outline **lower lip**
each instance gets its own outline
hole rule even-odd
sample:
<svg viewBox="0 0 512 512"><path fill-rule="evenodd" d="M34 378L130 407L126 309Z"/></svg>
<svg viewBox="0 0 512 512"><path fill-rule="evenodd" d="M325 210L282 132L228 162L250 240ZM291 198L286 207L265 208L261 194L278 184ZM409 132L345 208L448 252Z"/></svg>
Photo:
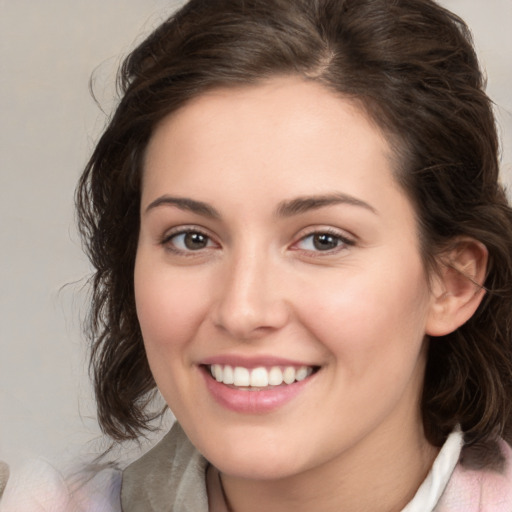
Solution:
<svg viewBox="0 0 512 512"><path fill-rule="evenodd" d="M222 406L232 411L249 414L259 414L273 411L283 406L289 402L304 390L311 381L315 374L314 374L303 380L287 385L277 386L271 389L250 391L237 389L216 381L205 367L201 367L201 372L205 380L207 388L217 402Z"/></svg>

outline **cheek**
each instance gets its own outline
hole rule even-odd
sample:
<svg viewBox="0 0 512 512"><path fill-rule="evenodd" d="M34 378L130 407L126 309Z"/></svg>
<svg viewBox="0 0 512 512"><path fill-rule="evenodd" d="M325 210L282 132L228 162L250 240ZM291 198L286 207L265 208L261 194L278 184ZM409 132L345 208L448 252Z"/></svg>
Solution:
<svg viewBox="0 0 512 512"><path fill-rule="evenodd" d="M423 343L428 307L428 289L420 262L408 265L388 267L385 272L366 268L363 273L351 268L344 276L340 272L339 282L316 282L308 299L302 310L308 317L308 323L316 338L326 346L338 362L345 363L353 378L366 373L371 366L372 372L380 368L386 372L399 372L415 363Z"/></svg>
<svg viewBox="0 0 512 512"><path fill-rule="evenodd" d="M140 261L135 267L135 293L137 313L146 349L150 362L157 357L177 351L190 340L201 322L204 315L204 308L202 296L197 287L193 286L189 282L183 283L183 277L170 272L166 272L154 265L147 265Z"/></svg>
<svg viewBox="0 0 512 512"><path fill-rule="evenodd" d="M183 390L192 389L191 379L193 375L189 370L193 365L191 348L191 343L204 317L204 294L200 293L201 287L194 285L175 272L171 272L166 266L156 264L149 259L147 263L140 257L135 266L135 295L137 312L149 365L157 386L174 414L182 416L187 409L180 398L188 395Z"/></svg>

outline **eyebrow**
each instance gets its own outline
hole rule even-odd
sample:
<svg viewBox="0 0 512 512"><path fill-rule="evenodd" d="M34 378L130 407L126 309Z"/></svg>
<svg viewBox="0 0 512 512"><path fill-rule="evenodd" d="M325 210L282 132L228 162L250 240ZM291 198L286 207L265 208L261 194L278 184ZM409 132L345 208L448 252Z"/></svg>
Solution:
<svg viewBox="0 0 512 512"><path fill-rule="evenodd" d="M220 215L218 211L210 205L204 202L198 201L192 199L186 198L175 197L164 195L151 202L146 209L147 212L160 206L166 205L178 207L180 209L190 211L202 216L214 219L219 219Z"/></svg>
<svg viewBox="0 0 512 512"><path fill-rule="evenodd" d="M311 210L313 210L332 205L345 204L360 207L366 209L375 214L377 214L377 210L369 204L359 199L349 195L341 193L334 193L325 195L300 197L287 201L281 202L276 211L276 216L281 217L288 217L301 214Z"/></svg>
<svg viewBox="0 0 512 512"><path fill-rule="evenodd" d="M369 204L359 199L349 195L341 193L330 194L315 196L304 196L281 202L276 209L275 214L276 217L289 217L302 214L306 212L328 206L342 204L346 204L363 208L377 215L377 211ZM220 219L221 215L216 209L207 203L187 198L176 197L164 195L151 202L146 208L146 212L158 207L167 205L176 207L180 209L190 211L202 216L214 219Z"/></svg>

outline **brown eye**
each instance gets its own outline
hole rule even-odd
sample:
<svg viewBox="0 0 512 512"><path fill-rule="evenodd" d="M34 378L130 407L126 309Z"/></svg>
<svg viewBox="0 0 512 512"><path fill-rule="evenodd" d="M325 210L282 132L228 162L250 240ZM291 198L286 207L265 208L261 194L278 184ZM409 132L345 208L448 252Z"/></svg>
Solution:
<svg viewBox="0 0 512 512"><path fill-rule="evenodd" d="M319 251L326 251L334 249L341 243L340 238L327 233L320 233L312 236L312 243L314 248Z"/></svg>
<svg viewBox="0 0 512 512"><path fill-rule="evenodd" d="M184 234L184 238L183 241L186 248L190 250L197 250L205 248L208 244L208 237L201 233L195 232L191 232Z"/></svg>
<svg viewBox="0 0 512 512"><path fill-rule="evenodd" d="M319 231L310 233L299 240L294 246L294 248L312 253L333 253L354 245L354 241L344 236L343 234L336 232L323 231L319 230Z"/></svg>
<svg viewBox="0 0 512 512"><path fill-rule="evenodd" d="M173 235L167 238L164 242L166 245L170 246L179 251L185 252L192 251L198 251L212 246L213 244L210 238L206 235L198 231L185 231Z"/></svg>

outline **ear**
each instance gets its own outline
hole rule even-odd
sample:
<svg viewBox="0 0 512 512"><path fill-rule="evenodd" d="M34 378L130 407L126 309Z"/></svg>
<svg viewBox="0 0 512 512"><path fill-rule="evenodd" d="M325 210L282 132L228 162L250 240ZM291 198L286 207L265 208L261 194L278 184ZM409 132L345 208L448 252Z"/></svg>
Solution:
<svg viewBox="0 0 512 512"><path fill-rule="evenodd" d="M484 244L471 238L462 238L456 240L449 250L443 254L440 260L440 268L433 278L431 286L431 304L426 326L426 334L433 336L441 336L451 333L470 319L475 312L485 294L483 286L486 276L488 257L488 251Z"/></svg>

